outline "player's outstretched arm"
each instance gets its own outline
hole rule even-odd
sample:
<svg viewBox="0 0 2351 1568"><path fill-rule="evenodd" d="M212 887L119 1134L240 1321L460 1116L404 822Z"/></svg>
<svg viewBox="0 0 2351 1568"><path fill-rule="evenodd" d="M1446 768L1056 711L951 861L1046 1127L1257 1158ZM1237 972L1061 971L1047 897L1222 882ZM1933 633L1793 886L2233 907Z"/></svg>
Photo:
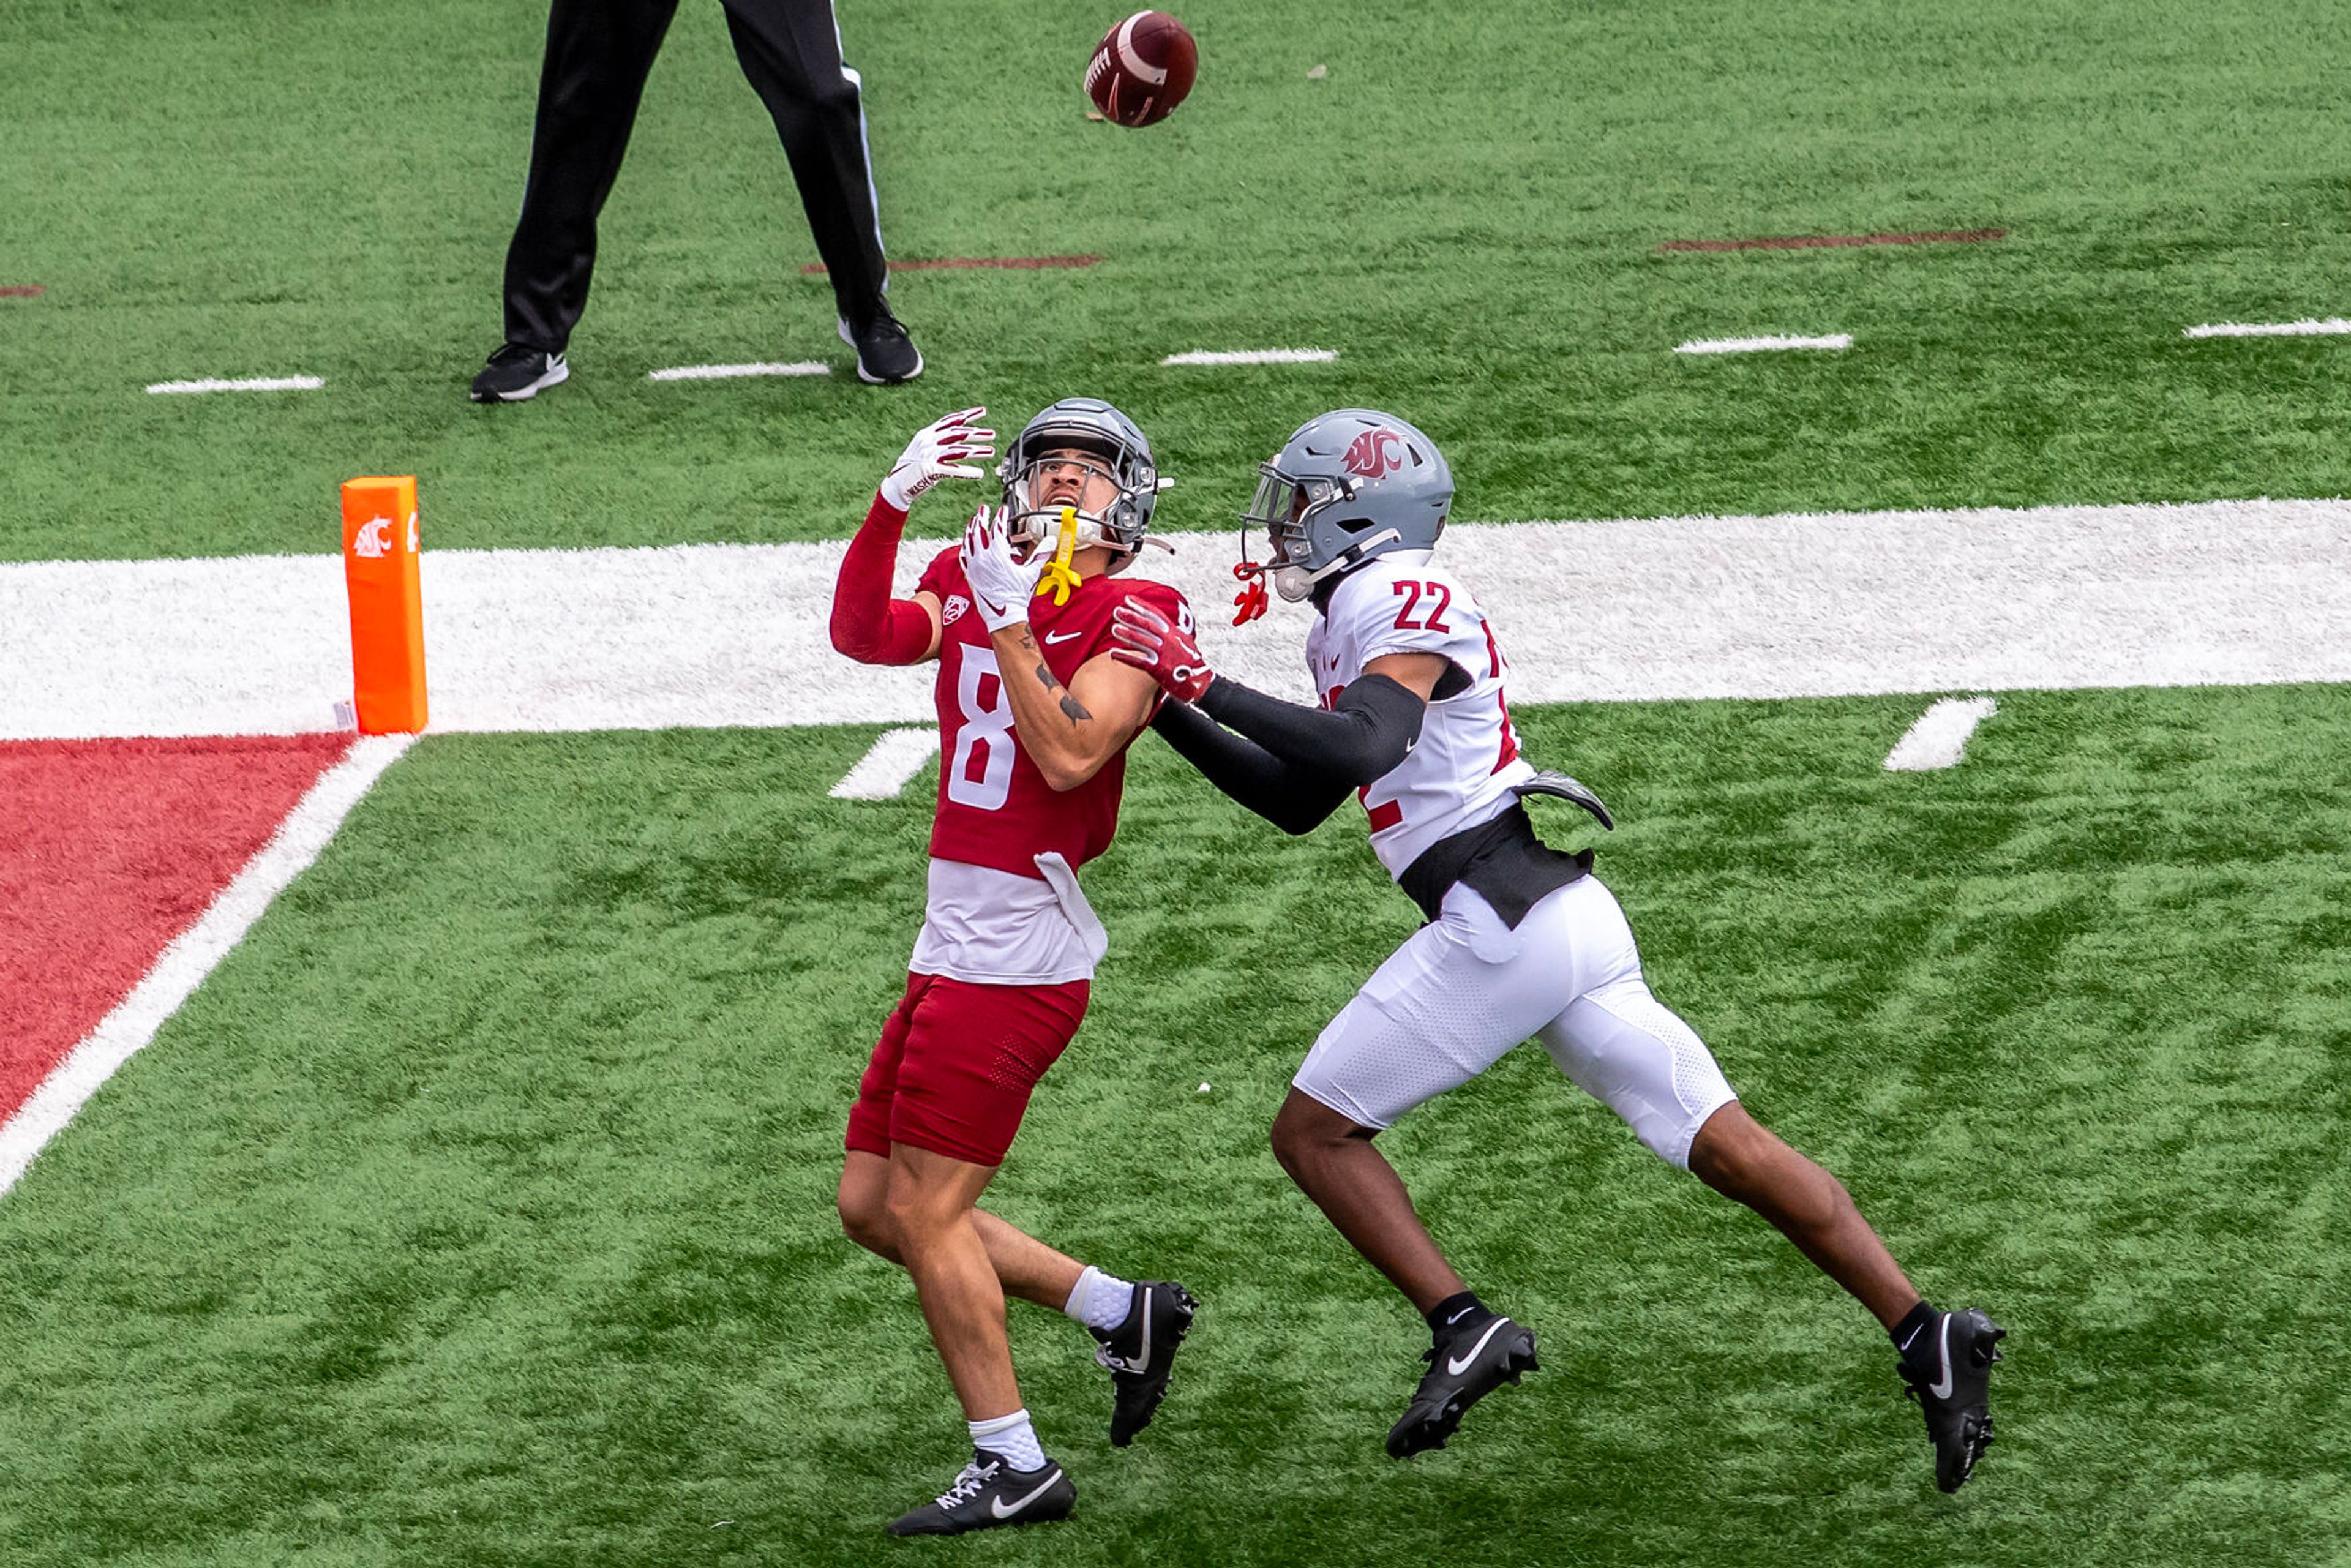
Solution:
<svg viewBox="0 0 2351 1568"><path fill-rule="evenodd" d="M1113 612L1114 656L1148 671L1170 696L1196 706L1210 718L1247 737L1283 762L1341 779L1353 788L1370 784L1401 763L1417 739L1429 694L1445 668L1441 655L1405 653L1378 659L1324 711L1272 697L1211 671L1191 636L1146 606L1128 602Z"/></svg>
<svg viewBox="0 0 2351 1568"><path fill-rule="evenodd" d="M993 431L970 423L986 413L982 406L953 413L918 433L880 485L867 517L847 549L838 580L829 625L834 648L862 664L912 664L936 655L942 632L941 609L935 596L925 593L910 600L893 600L889 591L901 536L914 499L947 476L980 477L982 470L971 464L992 456Z"/></svg>
<svg viewBox="0 0 2351 1568"><path fill-rule="evenodd" d="M1352 788L1344 779L1284 761L1245 737L1232 734L1189 705L1171 701L1162 705L1152 726L1170 746L1228 797L1291 835L1304 834L1326 820L1346 799Z"/></svg>

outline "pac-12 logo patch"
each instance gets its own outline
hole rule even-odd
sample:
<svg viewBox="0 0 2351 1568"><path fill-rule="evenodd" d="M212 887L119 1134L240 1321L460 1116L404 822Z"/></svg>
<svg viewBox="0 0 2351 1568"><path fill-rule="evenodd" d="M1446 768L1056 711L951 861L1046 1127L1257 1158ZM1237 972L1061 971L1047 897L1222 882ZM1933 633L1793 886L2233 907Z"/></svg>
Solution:
<svg viewBox="0 0 2351 1568"><path fill-rule="evenodd" d="M969 609L969 600L959 592L951 596L942 609L942 625L952 625Z"/></svg>
<svg viewBox="0 0 2351 1568"><path fill-rule="evenodd" d="M1343 465L1349 472L1368 479L1377 479L1405 465L1402 454L1403 439L1396 432L1384 427L1364 431L1352 442L1343 457Z"/></svg>

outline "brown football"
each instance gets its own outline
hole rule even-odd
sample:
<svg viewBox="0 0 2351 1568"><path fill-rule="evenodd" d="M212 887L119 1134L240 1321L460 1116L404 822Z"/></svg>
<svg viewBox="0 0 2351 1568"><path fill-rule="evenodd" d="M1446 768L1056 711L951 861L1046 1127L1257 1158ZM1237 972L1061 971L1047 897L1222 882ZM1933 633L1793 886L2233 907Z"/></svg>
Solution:
<svg viewBox="0 0 2351 1568"><path fill-rule="evenodd" d="M1085 86L1090 98L1106 118L1133 129L1157 123L1182 102L1194 84L1197 63L1197 45L1184 25L1165 12L1145 9L1112 26L1098 44L1086 70Z"/></svg>

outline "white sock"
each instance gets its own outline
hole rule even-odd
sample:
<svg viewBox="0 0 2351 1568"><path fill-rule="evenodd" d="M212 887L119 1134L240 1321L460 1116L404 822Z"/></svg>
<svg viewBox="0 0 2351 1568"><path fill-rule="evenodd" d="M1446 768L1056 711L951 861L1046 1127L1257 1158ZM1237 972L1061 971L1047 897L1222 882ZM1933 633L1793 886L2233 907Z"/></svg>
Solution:
<svg viewBox="0 0 2351 1568"><path fill-rule="evenodd" d="M1047 1459L1025 1407L1006 1416L967 1423L974 1447L1002 1456L1014 1469L1030 1471L1042 1468Z"/></svg>
<svg viewBox="0 0 2351 1568"><path fill-rule="evenodd" d="M1063 1308L1065 1315L1092 1329L1106 1331L1113 1330L1125 1321L1132 1308L1133 1284L1090 1265L1084 1269Z"/></svg>

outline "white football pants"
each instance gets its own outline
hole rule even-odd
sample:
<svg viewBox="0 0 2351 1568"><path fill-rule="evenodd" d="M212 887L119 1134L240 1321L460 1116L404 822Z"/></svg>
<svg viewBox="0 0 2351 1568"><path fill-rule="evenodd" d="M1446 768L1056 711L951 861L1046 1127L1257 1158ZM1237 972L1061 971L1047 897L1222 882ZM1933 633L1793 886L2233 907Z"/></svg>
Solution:
<svg viewBox="0 0 2351 1568"><path fill-rule="evenodd" d="M1447 892L1438 920L1421 928L1388 958L1320 1036L1293 1080L1293 1087L1363 1126L1382 1130L1426 1100L1465 1082L1531 1035L1539 1037L1564 1074L1625 1120L1650 1151L1686 1169L1693 1139L1708 1116L1736 1097L1708 1050L1689 1027L1652 996L1642 976L1635 940L1619 904L1597 878L1588 875L1541 899L1514 931L1507 927L1481 895L1461 883Z"/></svg>

